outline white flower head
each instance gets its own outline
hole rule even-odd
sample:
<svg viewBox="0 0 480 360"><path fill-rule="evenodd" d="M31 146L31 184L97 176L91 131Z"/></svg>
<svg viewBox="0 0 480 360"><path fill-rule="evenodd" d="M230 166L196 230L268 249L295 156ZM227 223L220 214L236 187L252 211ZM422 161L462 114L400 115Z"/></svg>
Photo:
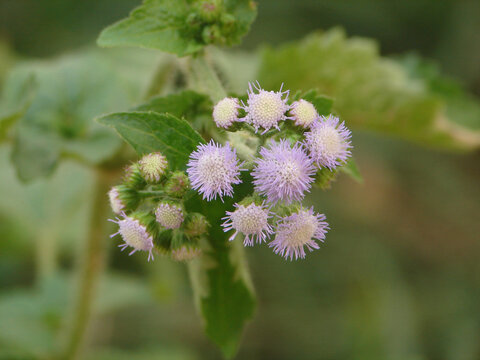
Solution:
<svg viewBox="0 0 480 360"><path fill-rule="evenodd" d="M234 98L226 97L218 102L215 106L213 110L213 119L217 127L225 128L226 129L230 127L233 123L239 121L238 116L239 104L238 99Z"/></svg>
<svg viewBox="0 0 480 360"><path fill-rule="evenodd" d="M249 83L249 87L247 103L242 106L247 114L244 120L249 123L252 124L256 131L260 128L264 129L262 134L273 128L280 130L278 122L284 120L291 119L284 114L291 108L286 102L290 91L282 91L282 87L278 92L271 91L267 91L261 88L258 82L255 84Z"/></svg>
<svg viewBox="0 0 480 360"><path fill-rule="evenodd" d="M295 121L295 125L300 126L304 128L309 128L319 117L318 113L315 108L313 104L303 99L294 102L291 107L290 114L292 115L292 119Z"/></svg>

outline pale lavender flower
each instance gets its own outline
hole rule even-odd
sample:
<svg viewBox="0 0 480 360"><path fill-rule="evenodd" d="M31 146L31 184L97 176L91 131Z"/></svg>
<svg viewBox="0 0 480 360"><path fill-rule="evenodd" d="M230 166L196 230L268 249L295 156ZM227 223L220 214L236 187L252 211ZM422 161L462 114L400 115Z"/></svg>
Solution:
<svg viewBox="0 0 480 360"><path fill-rule="evenodd" d="M314 178L316 170L312 160L306 154L298 142L292 148L288 141L282 139L280 142L272 142L269 148L262 147L260 151L261 158L257 158L255 167L252 172L254 180L255 190L266 197L269 202L274 203L281 201L289 203L303 199L305 191L309 191Z"/></svg>
<svg viewBox="0 0 480 360"><path fill-rule="evenodd" d="M111 208L114 213L116 214L120 214L125 210L125 206L119 196L119 192L117 187L112 187L108 194Z"/></svg>
<svg viewBox="0 0 480 360"><path fill-rule="evenodd" d="M176 229L180 227L184 219L183 212L181 208L169 203L160 203L156 209L155 213L156 219L159 224L167 229Z"/></svg>
<svg viewBox="0 0 480 360"><path fill-rule="evenodd" d="M224 228L224 232L235 230L234 234L228 239L232 242L239 232L245 235L244 242L244 246L253 246L255 241L258 243L264 242L266 238L272 234L272 228L268 221L271 217L269 209L264 204L258 205L252 203L247 206L236 204L234 205L236 209L234 212L226 211L227 216L223 218L224 222L222 225Z"/></svg>
<svg viewBox="0 0 480 360"><path fill-rule="evenodd" d="M146 226L142 224L139 220L128 216L124 212L122 213L123 219L116 218L116 220L109 219L109 220L119 225L119 231L111 235L111 238L119 234L120 234L125 243L118 246L123 250L129 246L133 248L129 255L133 254L137 251L148 251L148 261L154 258L152 251L154 246L153 241L153 236L148 231Z"/></svg>
<svg viewBox="0 0 480 360"><path fill-rule="evenodd" d="M286 102L290 91L282 91L282 87L278 92L263 90L258 82L255 84L249 83L249 87L247 105L243 104L242 108L244 109L247 114L244 120L253 125L256 131L260 128L264 129L262 134L273 128L280 130L278 122L284 120L291 119L284 114L291 108Z"/></svg>
<svg viewBox="0 0 480 360"><path fill-rule="evenodd" d="M299 258L306 258L305 247L310 251L320 248L316 240L323 242L329 227L324 214L314 214L313 207L308 210L301 209L297 212L285 217L281 219L277 226L275 239L269 245L275 253L280 255L286 259L296 260Z"/></svg>
<svg viewBox="0 0 480 360"><path fill-rule="evenodd" d="M213 110L213 119L217 127L221 127L226 129L230 127L234 122L239 122L238 116L239 104L238 99L226 97L218 102L215 106Z"/></svg>
<svg viewBox="0 0 480 360"><path fill-rule="evenodd" d="M351 136L351 132L345 127L344 122L340 123L337 117L330 115L326 117L323 116L311 126L310 131L305 133L305 144L310 153L310 155L318 167L326 167L331 170L345 162L351 155L351 150L352 146L350 140Z"/></svg>
<svg viewBox="0 0 480 360"><path fill-rule="evenodd" d="M294 102L291 106L290 114L292 115L292 120L295 120L295 125L300 126L304 128L309 128L317 119L318 121L319 116L313 104L303 99Z"/></svg>
<svg viewBox="0 0 480 360"><path fill-rule="evenodd" d="M203 195L203 199L209 200L216 199L217 195L223 200L223 196L233 196L233 185L241 183L239 176L241 171L240 164L235 151L228 143L224 146L219 145L212 140L207 144L200 144L195 151L191 153L189 162L187 165L187 171L191 184L192 188L196 190Z"/></svg>

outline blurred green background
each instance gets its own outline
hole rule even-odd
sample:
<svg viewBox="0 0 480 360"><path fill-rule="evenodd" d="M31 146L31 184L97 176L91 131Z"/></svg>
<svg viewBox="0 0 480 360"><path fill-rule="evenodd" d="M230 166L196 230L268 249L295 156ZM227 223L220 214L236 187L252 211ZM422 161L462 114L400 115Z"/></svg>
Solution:
<svg viewBox="0 0 480 360"><path fill-rule="evenodd" d="M247 250L259 304L255 319L247 326L237 359L306 359L479 360L480 353L480 156L478 152L453 154L430 149L404 141L357 130L353 137L356 159L364 178L362 186L343 176L328 191L314 190L308 201L327 216L332 228L324 248L302 261L287 263L264 246ZM46 359L62 336L55 331L68 321L68 307L71 291L70 273L75 255L82 247L90 204L84 200L92 193L92 174L81 165L65 162L50 179L37 181L26 186L19 183L9 162L10 149L2 144L0 155L0 359ZM300 38L313 30L341 26L350 34L375 38L379 43L382 55L392 56L412 51L435 60L444 73L456 77L474 94L480 95L480 1L391 1L261 0L259 4L259 15L243 46L250 50L261 44L276 44ZM185 265L161 258L147 266L142 256L125 257L110 243L108 275L103 278L95 308L97 314L88 337L89 347L86 359L217 359L221 356L204 335L192 299ZM0 0L0 38L9 51L0 58L0 78L17 60L32 57L47 58L82 47L91 47L102 28L127 14L139 2L130 0Z"/></svg>

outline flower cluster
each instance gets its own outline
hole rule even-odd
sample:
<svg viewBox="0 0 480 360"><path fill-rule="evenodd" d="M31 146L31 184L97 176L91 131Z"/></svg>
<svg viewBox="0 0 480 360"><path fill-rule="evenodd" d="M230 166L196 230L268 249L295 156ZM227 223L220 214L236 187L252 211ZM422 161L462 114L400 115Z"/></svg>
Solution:
<svg viewBox="0 0 480 360"><path fill-rule="evenodd" d="M227 211L222 225L225 232L231 232L229 240L242 236L245 247L263 243L272 238L268 245L278 254L290 260L306 257L306 250L319 249L319 242L323 242L329 227L323 214L316 213L313 208L306 208L300 203L315 182L321 182L322 172L334 172L337 167L344 165L351 154L350 132L338 118L332 115L324 116L319 114L313 102L300 98L289 101L289 91L269 91L262 89L258 83L249 85L248 96L246 103L230 97L221 100L214 106L213 117L216 126L232 133L239 130L246 130L251 136L259 139L260 146L252 152L256 154L241 165L234 148L228 143L223 146L212 141L206 145L201 145L191 154L187 172L193 187L208 201L225 197L234 197L234 188L242 182L241 167L250 172L253 194L234 204L232 211Z"/></svg>
<svg viewBox="0 0 480 360"><path fill-rule="evenodd" d="M148 253L148 260L154 260L154 252L167 255L177 261L189 260L201 254L199 243L200 239L207 234L209 225L205 217L197 213L189 213L185 210L184 201L186 195L191 188L189 178L183 171L168 171L168 161L164 155L158 152L144 155L139 161L127 167L124 178L123 183L112 188L108 194L112 210L118 217L111 221L118 225L118 231L111 236L119 235L124 242L118 246L123 250L130 246L131 250L129 256L138 251L144 251Z"/></svg>
<svg viewBox="0 0 480 360"><path fill-rule="evenodd" d="M119 217L112 221L118 225L118 230L113 236L120 235L124 242L119 246L123 249L132 247L130 254L140 251L148 252L148 260L153 259L154 252L165 254L178 261L186 261L201 255L200 240L208 235L210 225L204 215L187 211L187 199L198 193L197 202L205 201L203 208L211 206L210 217L221 207L226 215L221 219L211 219L222 223L223 231L228 232L230 242L240 237L245 247L266 243L275 253L289 260L305 258L307 252L319 249L329 228L325 215L303 205L302 201L314 184L322 186L334 178L338 168L345 165L351 154L351 133L335 115L318 113L316 93L308 92L303 99L298 93L291 100L289 90L269 91L262 89L258 83L250 84L244 101L234 97L225 97L213 107L212 117L221 139L230 141L201 143L190 155L185 171L171 171L166 157L158 152L144 155L140 160L127 168L123 183L111 189L108 195L112 209ZM226 198L234 198L230 203Z"/></svg>

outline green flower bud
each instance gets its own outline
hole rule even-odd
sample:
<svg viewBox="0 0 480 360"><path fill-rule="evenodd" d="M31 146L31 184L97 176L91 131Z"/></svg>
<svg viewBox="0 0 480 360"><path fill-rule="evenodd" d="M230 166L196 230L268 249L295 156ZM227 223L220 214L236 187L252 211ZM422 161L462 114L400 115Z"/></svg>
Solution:
<svg viewBox="0 0 480 360"><path fill-rule="evenodd" d="M182 198L185 194L190 188L190 184L188 176L183 172L177 171L172 173L165 186L165 190L168 196L179 198Z"/></svg>
<svg viewBox="0 0 480 360"><path fill-rule="evenodd" d="M134 163L126 167L125 172L124 178L123 180L124 184L134 189L142 189L145 187L146 183L142 175L141 174L138 163Z"/></svg>
<svg viewBox="0 0 480 360"><path fill-rule="evenodd" d="M168 165L166 157L160 153L157 152L144 155L138 162L139 166L140 172L145 180L149 183L158 183L166 172Z"/></svg>
<svg viewBox="0 0 480 360"><path fill-rule="evenodd" d="M186 237L184 233L178 230L174 230L173 232L171 248L171 256L173 260L178 261L188 261L201 255L201 250L198 245L196 241L192 241Z"/></svg>
<svg viewBox="0 0 480 360"><path fill-rule="evenodd" d="M195 238L199 237L208 233L209 224L205 216L199 213L190 213L187 217L184 227L184 232L187 237L191 238Z"/></svg>
<svg viewBox="0 0 480 360"><path fill-rule="evenodd" d="M140 201L140 198L136 190L125 185L119 185L112 188L108 193L111 207L113 212L116 214L120 214L124 212L132 211L136 209Z"/></svg>

